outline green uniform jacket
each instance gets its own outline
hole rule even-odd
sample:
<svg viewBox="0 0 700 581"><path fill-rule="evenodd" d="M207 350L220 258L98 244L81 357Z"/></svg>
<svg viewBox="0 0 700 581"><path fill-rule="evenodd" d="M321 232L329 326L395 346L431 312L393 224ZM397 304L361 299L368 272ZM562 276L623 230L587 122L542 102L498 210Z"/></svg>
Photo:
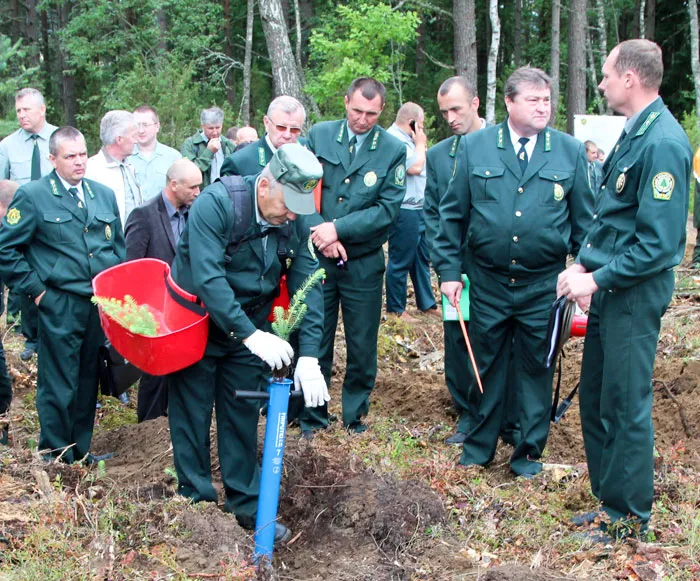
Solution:
<svg viewBox="0 0 700 581"><path fill-rule="evenodd" d="M430 252L440 226L439 205L447 189L450 180L454 172L456 155L461 136L455 135L442 141L428 149L426 156L427 178L424 203L425 231L425 236Z"/></svg>
<svg viewBox="0 0 700 581"><path fill-rule="evenodd" d="M55 171L39 180L27 183L17 190L0 230L0 278L33 300L49 287L87 297L93 295L91 283L94 276L106 269L122 262L126 257L125 244L114 191L93 180L82 179L83 189L86 198L87 214L78 208L76 202L65 189Z"/></svg>
<svg viewBox="0 0 700 581"><path fill-rule="evenodd" d="M441 228L433 247L435 266L441 281L459 281L464 258L481 268L487 269L505 284L524 285L555 274L563 269L567 254L576 255L591 224L593 197L588 184L585 149L582 143L563 133L546 127L539 135L531 159L522 175L511 141L506 120L500 125L486 128L463 137L458 147L455 173L440 205Z"/></svg>
<svg viewBox="0 0 700 581"><path fill-rule="evenodd" d="M277 235L268 235L266 253L261 238L244 242L231 257L230 263L226 261L225 254L235 217L232 201L223 183L215 182L201 193L190 209L187 225L181 237L173 266L173 275L178 285L201 298L212 320L207 355L223 354L232 341L243 340L265 324L281 274L281 266L277 256ZM320 267L308 241L309 225L302 215L295 222L287 245L288 257L292 261L287 273L290 296ZM299 331L299 355L317 357L323 322L323 305L321 285L316 285L308 295L306 301L308 309ZM245 308L265 296L271 297L250 319L246 314ZM246 236L261 232L254 213ZM254 192L256 177L245 177L245 182L252 198Z"/></svg>
<svg viewBox="0 0 700 581"><path fill-rule="evenodd" d="M242 176L253 175L260 173L274 155L264 136L262 138L231 154L226 157L222 166L220 174L223 176L232 175L238 175Z"/></svg>
<svg viewBox="0 0 700 581"><path fill-rule="evenodd" d="M203 175L202 189L210 184L210 171L214 154L207 148L207 140L199 130L196 133L185 140L181 148L181 152L182 156L189 159L194 162L201 171ZM220 140L224 158L234 152L235 145L232 141L221 135Z"/></svg>
<svg viewBox="0 0 700 581"><path fill-rule="evenodd" d="M347 121L343 120L323 122L313 126L307 138L307 146L317 157L323 166L323 178L321 215L325 221L333 221L340 241L344 245L349 258L356 258L377 251L387 239L390 226L397 215L405 193L406 169L406 149L403 143L377 125L370 131L351 164L347 135Z"/></svg>
<svg viewBox="0 0 700 581"><path fill-rule="evenodd" d="M630 287L680 263L683 257L686 233L685 229L691 176L692 151L686 134L659 97L644 110L630 132L619 144L619 150L611 152L604 168L604 177L593 226L577 259L593 276L596 283L603 290Z"/></svg>

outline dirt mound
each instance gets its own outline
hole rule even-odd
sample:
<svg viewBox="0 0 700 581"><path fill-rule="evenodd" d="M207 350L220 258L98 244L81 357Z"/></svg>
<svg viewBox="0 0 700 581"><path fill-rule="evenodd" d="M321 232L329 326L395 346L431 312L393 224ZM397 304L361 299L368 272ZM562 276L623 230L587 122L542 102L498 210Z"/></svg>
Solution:
<svg viewBox="0 0 700 581"><path fill-rule="evenodd" d="M115 456L107 461L107 473L110 478L126 484L154 484L168 479L164 469L172 466L172 447L167 418L163 417L138 424L130 424L95 436L91 448L93 454L100 455L112 452Z"/></svg>
<svg viewBox="0 0 700 581"><path fill-rule="evenodd" d="M489 568L481 578L484 581L551 581L569 579L569 577L565 577L558 573L544 569L532 569L526 566L501 566L499 567Z"/></svg>

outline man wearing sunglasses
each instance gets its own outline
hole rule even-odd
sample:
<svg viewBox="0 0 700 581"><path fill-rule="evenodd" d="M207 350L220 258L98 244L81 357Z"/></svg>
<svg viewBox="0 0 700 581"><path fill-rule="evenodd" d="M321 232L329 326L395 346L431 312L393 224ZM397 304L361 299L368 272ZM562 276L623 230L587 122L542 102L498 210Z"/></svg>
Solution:
<svg viewBox="0 0 700 581"><path fill-rule="evenodd" d="M293 97L284 95L276 98L271 102L263 119L265 130L263 137L228 156L225 160L221 170L221 176L232 175L248 176L260 173L280 146L290 143L296 143L300 136L305 122L306 114L303 105Z"/></svg>

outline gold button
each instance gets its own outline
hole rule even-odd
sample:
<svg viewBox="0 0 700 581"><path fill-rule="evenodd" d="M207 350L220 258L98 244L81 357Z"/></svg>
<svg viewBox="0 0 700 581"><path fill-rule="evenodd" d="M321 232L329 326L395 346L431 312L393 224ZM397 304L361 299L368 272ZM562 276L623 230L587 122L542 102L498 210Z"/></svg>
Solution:
<svg viewBox="0 0 700 581"><path fill-rule="evenodd" d="M85 234L86 233L88 233L88 231L89 231L87 227L84 229Z"/></svg>
<svg viewBox="0 0 700 581"><path fill-rule="evenodd" d="M56 220L58 222L60 222L60 218L57 217Z"/></svg>
<svg viewBox="0 0 700 581"><path fill-rule="evenodd" d="M520 217L522 216L522 212L520 211L516 211L515 214L516 217Z"/></svg>
<svg viewBox="0 0 700 581"><path fill-rule="evenodd" d="M606 187L606 185L602 185L601 188L601 189L605 189Z"/></svg>
<svg viewBox="0 0 700 581"><path fill-rule="evenodd" d="M519 187L517 191L522 194L524 191L525 190L521 187Z"/></svg>
<svg viewBox="0 0 700 581"><path fill-rule="evenodd" d="M261 277L262 282L263 281L264 281L265 278L263 274Z"/></svg>
<svg viewBox="0 0 700 581"><path fill-rule="evenodd" d="M558 179L558 176L557 175L553 175L554 180L555 179Z"/></svg>
<svg viewBox="0 0 700 581"><path fill-rule="evenodd" d="M511 277L510 282L512 284L516 282L516 279L512 278Z"/></svg>
<svg viewBox="0 0 700 581"><path fill-rule="evenodd" d="M93 258L93 253L89 253L89 258Z"/></svg>
<svg viewBox="0 0 700 581"><path fill-rule="evenodd" d="M628 171L628 167L626 167L628 166L624 167L623 172L627 172Z"/></svg>
<svg viewBox="0 0 700 581"><path fill-rule="evenodd" d="M592 247L591 246L591 244L589 243L585 246L588 248Z"/></svg>
<svg viewBox="0 0 700 581"><path fill-rule="evenodd" d="M597 214L594 214L593 217L594 220L597 219Z"/></svg>
<svg viewBox="0 0 700 581"><path fill-rule="evenodd" d="M485 175L488 176L492 175L491 174L491 172L487 170L486 172L485 170Z"/></svg>
<svg viewBox="0 0 700 581"><path fill-rule="evenodd" d="M513 241L517 243L519 240L518 236L513 236Z"/></svg>
<svg viewBox="0 0 700 581"><path fill-rule="evenodd" d="M230 337L235 338L234 332L230 332L229 335Z"/></svg>
<svg viewBox="0 0 700 581"><path fill-rule="evenodd" d="M515 265L516 263L517 265L517 260L513 259L511 260L511 264Z"/></svg>
<svg viewBox="0 0 700 581"><path fill-rule="evenodd" d="M347 177L344 181L345 184L349 184L350 183L350 179L348 178Z"/></svg>
<svg viewBox="0 0 700 581"><path fill-rule="evenodd" d="M338 200L340 202L344 201L343 200L343 197L339 197Z"/></svg>

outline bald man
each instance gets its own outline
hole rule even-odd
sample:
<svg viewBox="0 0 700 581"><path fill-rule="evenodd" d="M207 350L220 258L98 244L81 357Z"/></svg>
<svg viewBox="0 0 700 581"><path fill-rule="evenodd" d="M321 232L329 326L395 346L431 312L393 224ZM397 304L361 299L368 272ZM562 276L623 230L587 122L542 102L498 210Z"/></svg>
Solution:
<svg viewBox="0 0 700 581"><path fill-rule="evenodd" d="M161 194L140 207L135 208L128 218L125 229L127 260L133 260L141 258L156 258L172 264L175 256L178 241L187 221L189 208L199 193L202 182L202 173L194 163L185 157L172 163L166 174L166 185ZM144 374L139 384L137 414L139 422L167 415L167 390L164 377L157 377Z"/></svg>

